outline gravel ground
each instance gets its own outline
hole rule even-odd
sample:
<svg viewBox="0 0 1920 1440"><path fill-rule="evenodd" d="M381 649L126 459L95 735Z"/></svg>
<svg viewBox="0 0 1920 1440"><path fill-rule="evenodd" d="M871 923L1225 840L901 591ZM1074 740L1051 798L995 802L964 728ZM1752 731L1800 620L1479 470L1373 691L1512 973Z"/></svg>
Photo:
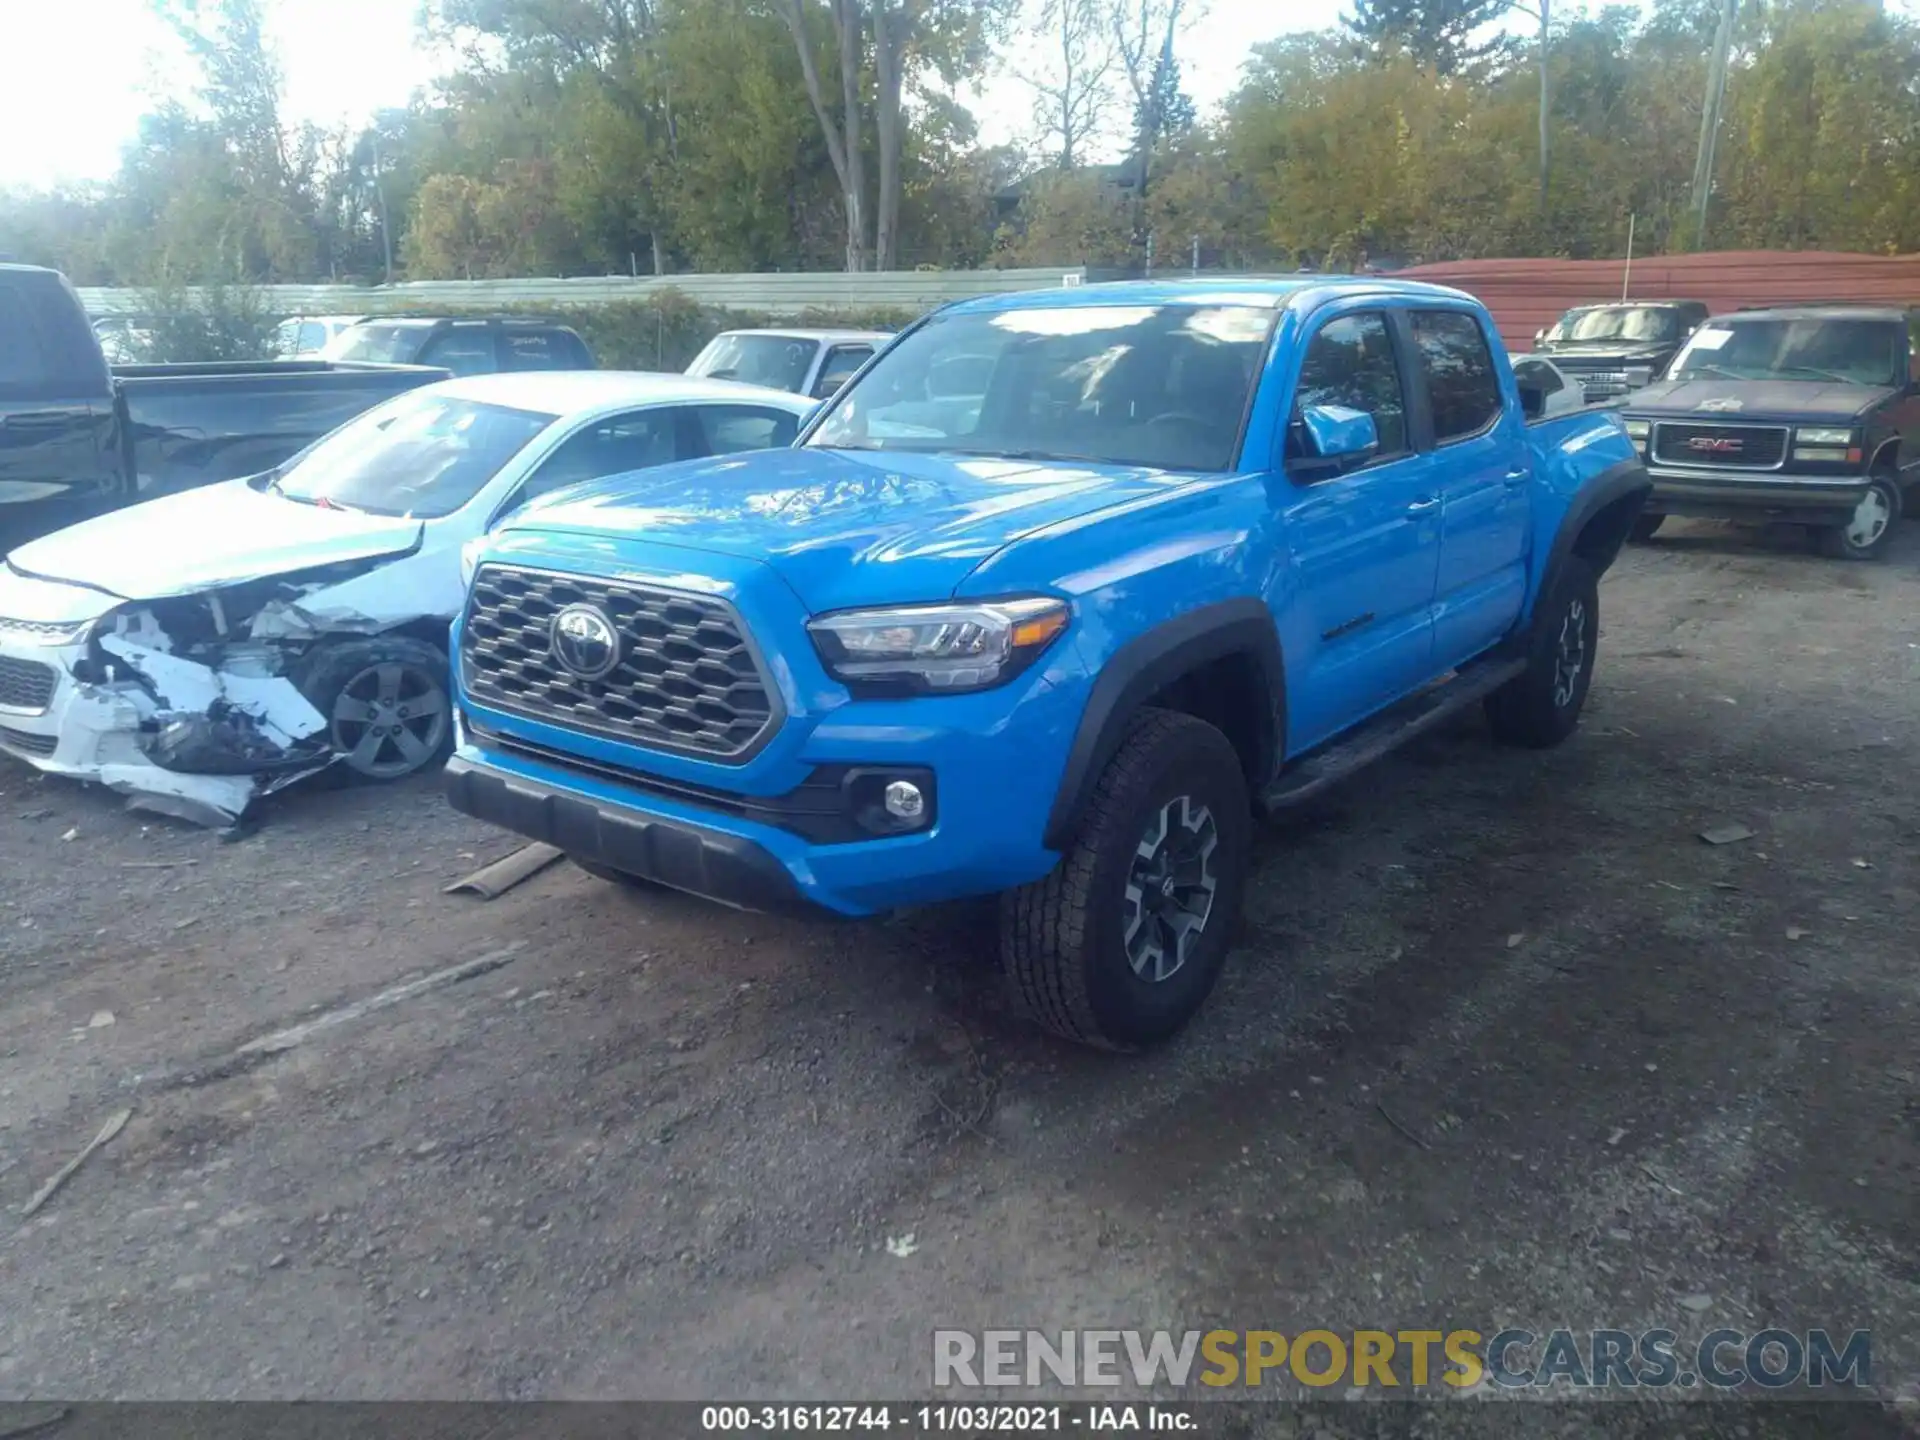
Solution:
<svg viewBox="0 0 1920 1440"><path fill-rule="evenodd" d="M1790 540L1694 524L1627 554L1604 586L1602 663L1580 734L1545 755L1495 750L1473 716L1263 835L1242 944L1208 1010L1180 1041L1145 1058L1080 1053L1018 1026L1001 1006L985 909L960 906L863 926L739 915L685 897L625 893L560 864L491 904L441 894L447 883L515 843L447 809L431 785L286 793L239 844L123 813L116 798L0 764L0 1398L910 1397L929 1389L931 1327L1409 1328L1872 1328L1879 1392L1920 1397L1920 1061L1915 1058L1920 629L1920 525L1882 566L1827 562ZM315 1033L291 1050L233 1058L242 1043L476 956L495 968ZM1674 1434L1671 1406L1531 1406L1525 1433ZM1318 1434L1470 1433L1488 1407L1454 1403L1390 1424L1358 1404L1317 1413ZM122 1105L134 1118L33 1220L12 1215ZM1893 1408L1823 1405L1810 1434L1901 1434ZM1688 1425L1761 1435L1812 1422L1693 1404ZM1710 847L1697 833L1723 821L1751 827L1751 839Z"/></svg>

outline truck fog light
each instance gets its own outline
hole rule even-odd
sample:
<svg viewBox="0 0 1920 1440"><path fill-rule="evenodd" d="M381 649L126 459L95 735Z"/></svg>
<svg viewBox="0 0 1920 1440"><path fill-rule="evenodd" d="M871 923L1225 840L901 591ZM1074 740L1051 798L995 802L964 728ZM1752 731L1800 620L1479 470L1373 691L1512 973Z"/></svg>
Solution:
<svg viewBox="0 0 1920 1440"><path fill-rule="evenodd" d="M884 806L888 814L900 820L917 821L925 812L925 797L918 786L907 780L894 780L887 785L884 792Z"/></svg>

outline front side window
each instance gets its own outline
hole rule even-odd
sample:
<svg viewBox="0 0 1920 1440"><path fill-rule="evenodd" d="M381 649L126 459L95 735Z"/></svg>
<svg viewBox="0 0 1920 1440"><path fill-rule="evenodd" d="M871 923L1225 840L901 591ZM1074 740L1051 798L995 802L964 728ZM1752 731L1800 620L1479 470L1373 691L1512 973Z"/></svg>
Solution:
<svg viewBox="0 0 1920 1440"><path fill-rule="evenodd" d="M1326 323L1309 341L1296 390L1294 418L1311 406L1335 406L1362 411L1373 417L1379 442L1377 454L1390 457L1408 449L1404 395L1393 345L1385 318L1379 312L1344 315Z"/></svg>
<svg viewBox="0 0 1920 1440"><path fill-rule="evenodd" d="M714 338L689 367L687 373L694 376L731 380L797 393L804 388L819 342L801 337L761 334L726 333Z"/></svg>
<svg viewBox="0 0 1920 1440"><path fill-rule="evenodd" d="M1231 466L1277 312L1255 305L1078 306L940 315L892 344L839 398L808 440L809 447L913 451L1215 471Z"/></svg>
<svg viewBox="0 0 1920 1440"><path fill-rule="evenodd" d="M771 448L783 448L791 444L797 433L799 418L783 411L746 406L700 406L695 411L706 455L720 455Z"/></svg>
<svg viewBox="0 0 1920 1440"><path fill-rule="evenodd" d="M289 500L330 508L429 520L451 514L470 502L511 458L555 420L556 416L413 391L366 413L323 438L289 463L268 487Z"/></svg>
<svg viewBox="0 0 1920 1440"><path fill-rule="evenodd" d="M831 398L873 354L872 346L838 346L828 354L814 389L814 398Z"/></svg>
<svg viewBox="0 0 1920 1440"><path fill-rule="evenodd" d="M498 367L494 337L485 326L455 328L438 336L422 350L419 364L444 368L456 376L493 373Z"/></svg>
<svg viewBox="0 0 1920 1440"><path fill-rule="evenodd" d="M1466 313L1444 312L1415 312L1411 318L1415 345L1430 404L1436 445L1478 434L1490 426L1502 410L1501 390L1485 335L1476 320Z"/></svg>
<svg viewBox="0 0 1920 1440"><path fill-rule="evenodd" d="M424 332L424 327L418 325L369 323L356 325L343 331L329 342L323 354L328 361L392 364L410 362Z"/></svg>
<svg viewBox="0 0 1920 1440"><path fill-rule="evenodd" d="M1881 386L1902 384L1908 372L1904 354L1905 337L1897 320L1812 317L1714 320L1694 333L1669 370L1667 379L1788 380L1821 381Z"/></svg>

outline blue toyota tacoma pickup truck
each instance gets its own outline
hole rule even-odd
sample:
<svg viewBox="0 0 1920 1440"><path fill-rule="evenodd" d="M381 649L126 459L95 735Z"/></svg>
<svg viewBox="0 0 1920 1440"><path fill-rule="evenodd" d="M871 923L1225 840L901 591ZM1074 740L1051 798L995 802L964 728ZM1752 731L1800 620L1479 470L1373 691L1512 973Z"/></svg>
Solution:
<svg viewBox="0 0 1920 1440"><path fill-rule="evenodd" d="M930 315L883 350L810 423L794 447L670 467L564 491L469 549L470 594L456 626L459 731L446 786L458 809L557 845L596 876L664 885L748 908L815 907L848 916L999 892L1002 958L1018 1004L1038 1022L1077 1040L1128 1048L1169 1036L1203 1004L1228 952L1247 876L1254 815L1296 802L1465 705L1483 701L1497 739L1546 747L1573 731L1595 664L1598 582L1638 516L1650 483L1620 420L1601 410L1535 422L1485 310L1463 293L1409 282L1314 279L1120 284L965 301Z"/></svg>

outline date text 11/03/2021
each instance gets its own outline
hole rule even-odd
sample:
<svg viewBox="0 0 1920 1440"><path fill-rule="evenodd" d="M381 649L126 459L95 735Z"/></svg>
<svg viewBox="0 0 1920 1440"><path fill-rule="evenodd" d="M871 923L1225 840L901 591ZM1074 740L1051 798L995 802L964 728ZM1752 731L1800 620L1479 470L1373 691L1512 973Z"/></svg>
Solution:
<svg viewBox="0 0 1920 1440"><path fill-rule="evenodd" d="M711 1432L897 1432L908 1435L933 1434L1120 1432L1194 1433L1200 1426L1196 1406L1107 1403L1029 1405L977 1403L868 1403L864 1404L749 1405L702 1406L700 1429Z"/></svg>

